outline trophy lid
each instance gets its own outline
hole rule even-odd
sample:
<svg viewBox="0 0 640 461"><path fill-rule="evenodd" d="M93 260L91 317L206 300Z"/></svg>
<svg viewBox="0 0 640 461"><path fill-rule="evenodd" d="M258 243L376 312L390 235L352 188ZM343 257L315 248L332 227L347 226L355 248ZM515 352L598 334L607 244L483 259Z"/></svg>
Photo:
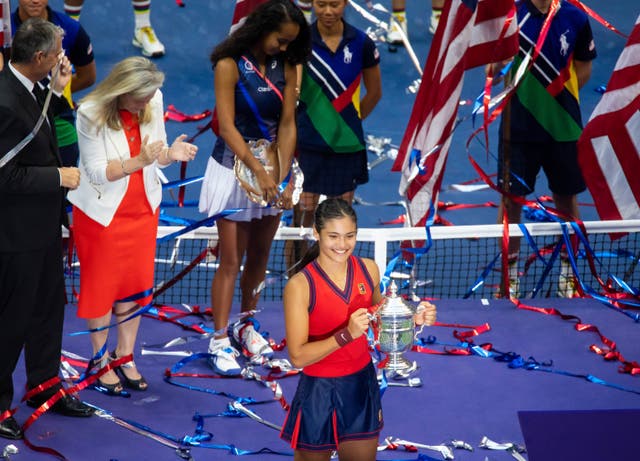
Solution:
<svg viewBox="0 0 640 461"><path fill-rule="evenodd" d="M395 317L402 316L412 316L414 312L414 308L400 296L397 295L398 288L394 280L392 280L387 290L387 293L378 312L382 316L391 316Z"/></svg>

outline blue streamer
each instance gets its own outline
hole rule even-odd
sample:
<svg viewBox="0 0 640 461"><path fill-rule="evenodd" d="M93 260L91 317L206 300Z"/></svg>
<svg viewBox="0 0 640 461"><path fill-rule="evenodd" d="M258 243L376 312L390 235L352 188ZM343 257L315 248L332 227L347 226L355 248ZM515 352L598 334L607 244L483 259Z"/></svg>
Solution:
<svg viewBox="0 0 640 461"><path fill-rule="evenodd" d="M463 299L468 299L471 295L475 293L477 289L484 285L486 278L493 269L493 268L500 257L501 253L498 253L494 258L485 268L480 275L476 280L473 285L467 292L463 297Z"/></svg>
<svg viewBox="0 0 640 461"><path fill-rule="evenodd" d="M110 329L126 322L134 318L142 315L151 309L152 305L153 304L149 303L138 310L131 315L125 318L125 319L109 325L92 329L85 330L74 332L69 333L68 336L77 336L84 335L105 330Z"/></svg>
<svg viewBox="0 0 640 461"><path fill-rule="evenodd" d="M203 181L204 176L199 176L177 180L171 181L163 184L162 187L163 190L169 190L177 188L195 183Z"/></svg>
<svg viewBox="0 0 640 461"><path fill-rule="evenodd" d="M417 149L418 148L413 148L410 153L409 161L408 162L408 166L410 167L414 164L418 169L420 175L424 175L426 174L426 170L421 164L421 150Z"/></svg>
<svg viewBox="0 0 640 461"><path fill-rule="evenodd" d="M165 242L176 238L195 229L203 226L210 227L219 219L227 216L242 210L240 207L235 209L226 209L221 212L191 224L177 231L157 239L157 244L161 244Z"/></svg>

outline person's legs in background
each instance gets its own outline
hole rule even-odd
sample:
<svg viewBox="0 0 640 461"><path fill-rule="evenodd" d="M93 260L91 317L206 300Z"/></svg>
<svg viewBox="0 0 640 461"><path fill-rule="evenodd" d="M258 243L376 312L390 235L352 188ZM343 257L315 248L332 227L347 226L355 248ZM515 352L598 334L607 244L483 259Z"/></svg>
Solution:
<svg viewBox="0 0 640 461"><path fill-rule="evenodd" d="M236 375L240 373L241 368L236 359L239 355L238 351L231 346L230 339L227 333L227 329L233 300L235 283L240 270L248 233L248 223L234 221L226 219L220 219L215 223L218 230L219 247L218 258L219 264L212 281L211 290L211 306L215 335L210 342L208 352L213 355L209 360L211 366L217 373L225 375Z"/></svg>
<svg viewBox="0 0 640 461"><path fill-rule="evenodd" d="M432 0L431 3L432 7L431 10L431 14L429 24L429 33L434 34L437 28L440 18L444 5L444 0Z"/></svg>
<svg viewBox="0 0 640 461"><path fill-rule="evenodd" d="M311 24L312 20L312 0L297 0L297 5L303 13L308 23Z"/></svg>
<svg viewBox="0 0 640 461"><path fill-rule="evenodd" d="M159 57L165 55L165 48L156 35L150 21L150 16L151 0L131 0L134 11L135 24L133 44L141 49L142 54L149 57Z"/></svg>
<svg viewBox="0 0 640 461"><path fill-rule="evenodd" d="M143 55L150 57L159 57L165 54L165 47L157 37L150 21L150 16L151 0L130 0L134 11L134 22L135 20L133 45L140 48ZM64 0L64 7L65 13L74 19L79 21L83 5L85 0Z"/></svg>
<svg viewBox="0 0 640 461"><path fill-rule="evenodd" d="M408 37L408 33L406 17L406 0L392 0L391 4L393 21L390 21L389 27L389 31L387 35L387 42L394 45L403 44L401 29Z"/></svg>
<svg viewBox="0 0 640 461"><path fill-rule="evenodd" d="M392 14L395 20L390 22L389 29L387 36L387 42L394 45L402 44L402 37L399 29L401 28L408 37L408 31L406 13L406 0L392 0L391 4ZM429 33L434 34L437 28L444 5L444 0L431 0L431 12L428 29Z"/></svg>

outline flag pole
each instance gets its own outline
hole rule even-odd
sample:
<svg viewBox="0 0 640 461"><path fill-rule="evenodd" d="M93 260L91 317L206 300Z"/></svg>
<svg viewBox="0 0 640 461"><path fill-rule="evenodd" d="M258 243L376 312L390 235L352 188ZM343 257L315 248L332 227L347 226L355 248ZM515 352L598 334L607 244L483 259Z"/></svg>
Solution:
<svg viewBox="0 0 640 461"><path fill-rule="evenodd" d="M2 46L0 46L0 52L4 60L5 65L9 61L12 36L11 27L11 11L10 0L0 0L0 25L2 26L0 29L0 42Z"/></svg>
<svg viewBox="0 0 640 461"><path fill-rule="evenodd" d="M502 266L501 275L500 292L504 298L510 297L509 268L509 242L510 238L509 233L508 207L510 202L507 196L510 190L510 169L511 161L510 157L511 145L511 98L509 98L504 107L502 117L502 127L501 131L502 149L502 190L503 192L501 198L502 212L500 218L503 225L503 234L501 244L502 249L501 260ZM508 86L510 78L508 72L505 78L505 86Z"/></svg>

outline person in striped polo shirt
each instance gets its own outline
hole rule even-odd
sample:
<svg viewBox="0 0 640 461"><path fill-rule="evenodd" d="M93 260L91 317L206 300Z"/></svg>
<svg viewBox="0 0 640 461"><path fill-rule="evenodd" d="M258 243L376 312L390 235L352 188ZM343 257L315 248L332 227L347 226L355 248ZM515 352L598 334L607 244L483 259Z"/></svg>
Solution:
<svg viewBox="0 0 640 461"><path fill-rule="evenodd" d="M367 156L362 121L374 110L382 95L382 88L379 64L379 53L373 41L363 32L344 21L343 16L348 0L313 0L313 7L316 20L312 25L312 57L303 67L297 119L298 135L297 147L299 164L304 176L303 192L294 214L294 224L309 227L313 221L313 213L318 203L320 195L342 198L351 204L357 185L368 182ZM360 93L364 85L365 94Z"/></svg>
<svg viewBox="0 0 640 461"><path fill-rule="evenodd" d="M523 197L533 192L540 168L544 171L553 194L554 206L562 215L575 220L580 218L576 195L586 189L577 160L577 141L582 131L582 123L579 100L579 90L589 80L596 51L591 28L586 14L568 1L559 0L557 12L552 9L556 0L522 0L517 3L517 18L519 25L519 52L515 57L512 72L516 70L527 54L532 55L546 19L552 13L550 26L539 55L527 71L510 102L510 116L502 119L499 146L498 172L499 184L512 194ZM518 268L519 238L511 238L509 244L510 296L519 297ZM560 297L573 297L576 293L572 271L565 251L557 293ZM498 222L502 222L503 207L510 223L520 223L522 206L507 198L499 208ZM500 66L494 66L494 76Z"/></svg>

